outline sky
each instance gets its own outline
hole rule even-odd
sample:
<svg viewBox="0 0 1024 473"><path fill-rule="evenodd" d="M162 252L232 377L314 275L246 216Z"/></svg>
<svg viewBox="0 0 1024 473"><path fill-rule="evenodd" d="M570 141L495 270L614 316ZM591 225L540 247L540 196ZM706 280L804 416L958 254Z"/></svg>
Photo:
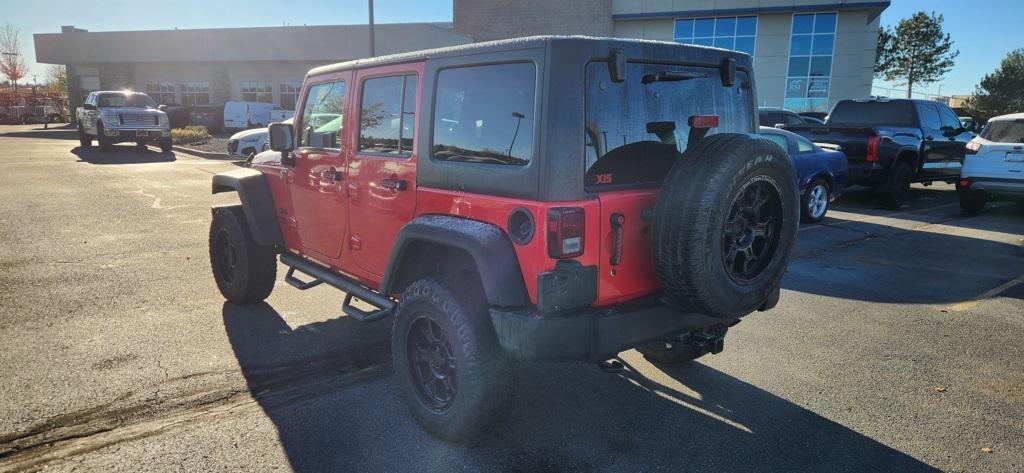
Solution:
<svg viewBox="0 0 1024 473"><path fill-rule="evenodd" d="M60 25L72 25L94 31L200 28L363 23L367 22L367 0L258 0L238 1L216 0L183 0L148 2L117 0L1 0L5 5L0 8L0 23L10 22L21 29L23 49L32 71L40 82L45 81L47 65L34 64L33 33L59 32ZM1024 47L1023 2L1019 0L977 0L967 3L960 0L893 0L892 4L881 16L882 25L893 25L917 11L934 11L945 16L944 27L961 53L953 70L939 83L916 88L922 92L938 94L940 83L942 95L970 94L982 77L996 68L1007 52L1018 47ZM452 21L452 0L375 0L375 22L384 23ZM898 87L875 78L875 94L883 95L882 87Z"/></svg>

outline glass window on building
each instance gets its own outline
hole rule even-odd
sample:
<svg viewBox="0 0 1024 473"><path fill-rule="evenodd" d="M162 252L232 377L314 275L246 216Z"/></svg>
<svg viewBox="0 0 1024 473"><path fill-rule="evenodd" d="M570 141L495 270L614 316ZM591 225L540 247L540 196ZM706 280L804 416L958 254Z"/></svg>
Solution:
<svg viewBox="0 0 1024 473"><path fill-rule="evenodd" d="M273 103L273 88L270 82L265 82L251 81L249 82L242 82L241 85L242 100L248 102Z"/></svg>
<svg viewBox="0 0 1024 473"><path fill-rule="evenodd" d="M176 102L175 89L174 84L168 83L151 83L146 85L146 92L157 104L171 104Z"/></svg>
<svg viewBox="0 0 1024 473"><path fill-rule="evenodd" d="M837 14L833 12L827 13L797 14L793 15L790 46L790 53L784 103L785 108L800 112L812 111L819 112L828 112L828 104L835 38Z"/></svg>
<svg viewBox="0 0 1024 473"><path fill-rule="evenodd" d="M283 83L279 84L280 106L287 110L294 110L297 102L298 94L301 88L301 82L297 82L293 83Z"/></svg>
<svg viewBox="0 0 1024 473"><path fill-rule="evenodd" d="M188 106L203 106L210 105L210 87L208 82L188 82L180 84L182 104Z"/></svg>
<svg viewBox="0 0 1024 473"><path fill-rule="evenodd" d="M675 23L674 40L680 43L710 46L741 51L753 56L755 49L755 41L757 29L757 16L742 16L740 17L725 17L677 19Z"/></svg>

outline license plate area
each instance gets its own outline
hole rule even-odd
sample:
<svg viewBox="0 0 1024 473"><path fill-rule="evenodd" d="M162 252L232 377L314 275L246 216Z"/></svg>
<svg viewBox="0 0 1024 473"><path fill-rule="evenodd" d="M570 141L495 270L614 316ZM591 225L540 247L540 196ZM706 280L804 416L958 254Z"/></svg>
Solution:
<svg viewBox="0 0 1024 473"><path fill-rule="evenodd" d="M144 131L137 131L136 134L137 137L146 137L148 136L148 132Z"/></svg>

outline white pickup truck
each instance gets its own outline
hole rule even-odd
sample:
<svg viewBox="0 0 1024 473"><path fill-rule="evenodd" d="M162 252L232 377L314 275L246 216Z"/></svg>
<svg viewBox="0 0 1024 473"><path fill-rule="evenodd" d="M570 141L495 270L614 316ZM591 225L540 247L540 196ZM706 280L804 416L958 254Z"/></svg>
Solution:
<svg viewBox="0 0 1024 473"><path fill-rule="evenodd" d="M111 150L113 144L121 142L134 142L142 148L149 142L158 145L165 154L172 150L172 143L169 119L166 113L157 109L157 104L145 93L118 91L97 91L89 94L84 104L77 109L78 131L81 146L86 148L91 146L94 138L98 141L100 148L106 151Z"/></svg>

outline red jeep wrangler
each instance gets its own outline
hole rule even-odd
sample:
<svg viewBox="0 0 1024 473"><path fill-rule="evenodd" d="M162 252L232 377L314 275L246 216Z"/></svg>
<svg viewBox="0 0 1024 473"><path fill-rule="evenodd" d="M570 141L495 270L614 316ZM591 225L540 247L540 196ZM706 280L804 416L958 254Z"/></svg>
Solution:
<svg viewBox="0 0 1024 473"><path fill-rule="evenodd" d="M306 76L294 125L272 124L269 151L259 154L248 167L215 175L212 192L237 192L241 204L213 208L209 251L216 283L228 302L243 304L264 300L274 287L278 259L288 269L284 280L301 290L325 283L345 291L342 312L363 322L393 316L392 353L399 383L412 414L428 431L447 440L466 440L499 414L514 389L514 360L582 360L599 363L633 347L657 363L681 362L721 351L726 330L752 311L773 308L795 239L799 210L793 165L787 154L771 142L756 137L757 117L750 56L740 53L671 43L574 37L533 37L352 61L313 69Z"/></svg>

